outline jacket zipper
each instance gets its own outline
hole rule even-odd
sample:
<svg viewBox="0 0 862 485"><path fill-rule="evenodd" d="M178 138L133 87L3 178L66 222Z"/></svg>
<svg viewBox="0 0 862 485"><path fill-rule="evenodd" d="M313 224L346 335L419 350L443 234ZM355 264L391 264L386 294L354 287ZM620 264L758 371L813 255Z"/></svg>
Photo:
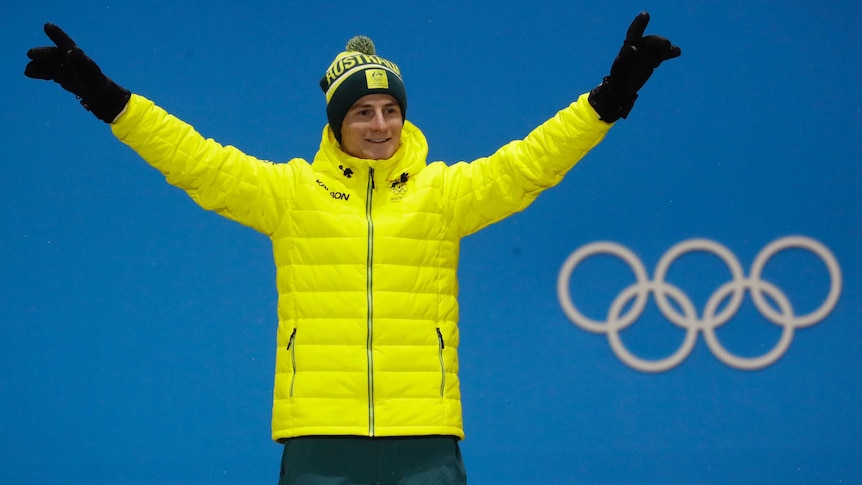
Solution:
<svg viewBox="0 0 862 485"><path fill-rule="evenodd" d="M437 327L436 331L438 339L438 353L440 365L441 373L441 378L440 395L441 399L444 395L445 389L445 370L444 357L443 352L445 347L443 338L442 333L439 327Z"/></svg>
<svg viewBox="0 0 862 485"><path fill-rule="evenodd" d="M289 391L289 397L293 398L294 391L294 387L296 375L296 366L295 343L295 338L297 330L298 329L294 328L291 334L287 348L290 353L291 362L292 366L292 373L290 386Z"/></svg>
<svg viewBox="0 0 862 485"><path fill-rule="evenodd" d="M367 297L367 338L366 345L367 359L368 413L369 437L375 436L374 395L373 368L373 308L372 285L373 240L374 230L372 216L372 197L374 186L374 169L369 167L369 180L367 186L366 209L366 215L368 231L366 271L367 283L366 291Z"/></svg>

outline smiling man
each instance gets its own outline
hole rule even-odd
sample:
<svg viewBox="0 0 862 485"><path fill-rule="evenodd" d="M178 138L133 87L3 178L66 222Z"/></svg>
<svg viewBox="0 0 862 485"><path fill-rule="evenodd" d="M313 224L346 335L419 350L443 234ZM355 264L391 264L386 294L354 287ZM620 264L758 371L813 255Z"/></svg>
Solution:
<svg viewBox="0 0 862 485"><path fill-rule="evenodd" d="M270 237L277 271L278 323L272 419L272 439L284 444L280 481L284 484L370 483L463 484L466 478L458 442L464 438L459 377L457 275L460 239L529 206L542 191L555 185L583 156L602 140L615 121L628 115L640 89L660 63L681 53L664 37L643 36L649 17L643 12L632 24L609 75L597 86L524 137L470 163L427 162L428 145L421 131L406 119L407 95L398 65L377 55L369 38L355 37L333 61L319 83L326 96L327 125L312 163L296 157L285 163L265 162L207 138L147 99L115 84L59 27L47 23L45 32L57 46L30 49L26 76L53 81L78 96L85 107L111 126L112 132L203 207L253 228Z"/></svg>
<svg viewBox="0 0 862 485"><path fill-rule="evenodd" d="M386 94L370 94L362 97L349 109L342 123L341 136L341 146L343 151L352 156L363 159L375 160L391 158L399 146L404 121L404 117L401 107L393 96Z"/></svg>

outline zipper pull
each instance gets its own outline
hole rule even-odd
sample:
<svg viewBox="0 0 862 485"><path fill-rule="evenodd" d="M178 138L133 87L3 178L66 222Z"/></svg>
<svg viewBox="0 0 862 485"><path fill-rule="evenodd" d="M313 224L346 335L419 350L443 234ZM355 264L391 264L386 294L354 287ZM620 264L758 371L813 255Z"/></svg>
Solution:
<svg viewBox="0 0 862 485"><path fill-rule="evenodd" d="M369 168L369 176L372 190L373 190L377 187L375 187L374 176L374 168Z"/></svg>

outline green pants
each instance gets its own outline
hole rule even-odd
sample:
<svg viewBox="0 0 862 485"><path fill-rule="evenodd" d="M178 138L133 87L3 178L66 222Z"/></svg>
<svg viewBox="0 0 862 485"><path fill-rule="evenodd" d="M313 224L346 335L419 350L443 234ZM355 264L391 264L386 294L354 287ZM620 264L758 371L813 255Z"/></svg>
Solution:
<svg viewBox="0 0 862 485"><path fill-rule="evenodd" d="M457 438L448 436L398 437L377 438L333 436L313 436L288 439L284 446L279 485L418 485L422 484L437 485L466 485L466 475Z"/></svg>

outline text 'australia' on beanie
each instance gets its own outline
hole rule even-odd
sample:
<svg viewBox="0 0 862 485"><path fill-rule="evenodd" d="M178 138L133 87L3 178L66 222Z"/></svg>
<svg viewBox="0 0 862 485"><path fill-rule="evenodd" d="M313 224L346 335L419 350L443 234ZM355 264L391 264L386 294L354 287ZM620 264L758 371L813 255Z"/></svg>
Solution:
<svg viewBox="0 0 862 485"><path fill-rule="evenodd" d="M406 116L407 101L405 89L399 68L392 62L376 55L375 46L369 37L357 36L349 39L344 52L340 53L330 65L320 82L320 86L326 96L328 121L336 139L341 143L341 130L344 117L355 102L364 96L372 94L390 94L400 105L402 116Z"/></svg>

